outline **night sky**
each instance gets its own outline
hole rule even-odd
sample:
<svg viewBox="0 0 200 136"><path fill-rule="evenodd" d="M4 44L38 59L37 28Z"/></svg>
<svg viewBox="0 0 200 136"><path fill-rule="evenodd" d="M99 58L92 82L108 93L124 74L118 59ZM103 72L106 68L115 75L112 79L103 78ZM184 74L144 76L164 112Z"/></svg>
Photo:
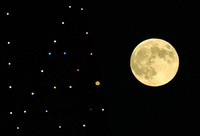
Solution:
<svg viewBox="0 0 200 136"><path fill-rule="evenodd" d="M191 132L200 136L200 116L199 108L200 100L199 85L198 87L200 74L199 69L199 23L200 11L198 3L187 1L176 0L169 2L139 1L118 1L112 2L106 1L74 0L26 1L2 0L0 4L0 100L0 136L90 136L126 136L141 135L146 133L159 135ZM130 68L130 57L133 50L140 42L149 38L160 38L165 40L173 45L179 55L179 59L180 63L178 72L174 79L166 85L158 87L151 87L141 84L133 75Z"/></svg>

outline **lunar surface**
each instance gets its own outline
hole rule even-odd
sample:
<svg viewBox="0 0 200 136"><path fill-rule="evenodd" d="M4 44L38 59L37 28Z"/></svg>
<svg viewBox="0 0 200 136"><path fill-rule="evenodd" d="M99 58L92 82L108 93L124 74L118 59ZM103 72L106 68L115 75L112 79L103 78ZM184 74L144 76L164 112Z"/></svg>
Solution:
<svg viewBox="0 0 200 136"><path fill-rule="evenodd" d="M130 63L131 69L133 74L136 78L138 80L145 85L154 87L164 85L171 81L175 76L178 70L179 66L179 58L177 53L174 47L168 42L164 40L156 38L152 38L144 41L138 44L133 51L131 55Z"/></svg>

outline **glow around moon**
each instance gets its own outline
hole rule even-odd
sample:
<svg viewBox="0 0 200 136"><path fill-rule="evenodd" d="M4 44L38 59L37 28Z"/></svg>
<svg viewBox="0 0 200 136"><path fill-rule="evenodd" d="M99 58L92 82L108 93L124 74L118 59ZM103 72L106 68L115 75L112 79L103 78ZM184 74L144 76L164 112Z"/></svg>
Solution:
<svg viewBox="0 0 200 136"><path fill-rule="evenodd" d="M130 63L131 69L133 74L136 78L138 80L142 83L148 86L154 86L152 87L160 86L166 84L172 80L175 76L178 70L179 66L179 58L177 53L174 47L168 42L164 40L156 38L152 38L144 41L138 44L133 51L131 56Z"/></svg>

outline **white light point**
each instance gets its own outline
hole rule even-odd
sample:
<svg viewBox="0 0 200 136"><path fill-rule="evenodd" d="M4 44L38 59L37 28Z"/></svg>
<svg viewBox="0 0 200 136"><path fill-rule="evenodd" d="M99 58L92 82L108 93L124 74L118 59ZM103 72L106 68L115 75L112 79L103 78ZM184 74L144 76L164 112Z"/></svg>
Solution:
<svg viewBox="0 0 200 136"><path fill-rule="evenodd" d="M10 66L11 64L9 61L8 65Z"/></svg>
<svg viewBox="0 0 200 136"><path fill-rule="evenodd" d="M10 115L14 114L12 113L14 112L10 112Z"/></svg>
<svg viewBox="0 0 200 136"><path fill-rule="evenodd" d="M69 8L71 8L71 5L69 5Z"/></svg>
<svg viewBox="0 0 200 136"><path fill-rule="evenodd" d="M54 44L55 43L58 41L54 40Z"/></svg>
<svg viewBox="0 0 200 136"><path fill-rule="evenodd" d="M19 130L19 127L17 127L17 130Z"/></svg>
<svg viewBox="0 0 200 136"><path fill-rule="evenodd" d="M70 84L69 88L71 89L72 87Z"/></svg>
<svg viewBox="0 0 200 136"><path fill-rule="evenodd" d="M32 97L34 94L34 92L31 92Z"/></svg>
<svg viewBox="0 0 200 136"><path fill-rule="evenodd" d="M61 127L63 126L59 126L59 129L63 128Z"/></svg>
<svg viewBox="0 0 200 136"><path fill-rule="evenodd" d="M9 89L12 89L12 86L9 86Z"/></svg>
<svg viewBox="0 0 200 136"><path fill-rule="evenodd" d="M26 110L24 110L24 113L26 113Z"/></svg>
<svg viewBox="0 0 200 136"><path fill-rule="evenodd" d="M86 124L83 124L83 127L86 127Z"/></svg>
<svg viewBox="0 0 200 136"><path fill-rule="evenodd" d="M43 71L45 70L41 70L41 73L45 72Z"/></svg>
<svg viewBox="0 0 200 136"><path fill-rule="evenodd" d="M11 14L9 13L8 11L6 14L7 16Z"/></svg>
<svg viewBox="0 0 200 136"><path fill-rule="evenodd" d="M83 11L83 8L81 8L81 11Z"/></svg>
<svg viewBox="0 0 200 136"><path fill-rule="evenodd" d="M102 111L105 111L104 107L103 109L102 107Z"/></svg>
<svg viewBox="0 0 200 136"><path fill-rule="evenodd" d="M65 23L66 22L62 22L63 26Z"/></svg>
<svg viewBox="0 0 200 136"><path fill-rule="evenodd" d="M7 43L9 46L10 42L10 41L8 41Z"/></svg>
<svg viewBox="0 0 200 136"><path fill-rule="evenodd" d="M56 87L56 86L53 87L55 91Z"/></svg>
<svg viewBox="0 0 200 136"><path fill-rule="evenodd" d="M45 110L46 113L48 113L48 110Z"/></svg>

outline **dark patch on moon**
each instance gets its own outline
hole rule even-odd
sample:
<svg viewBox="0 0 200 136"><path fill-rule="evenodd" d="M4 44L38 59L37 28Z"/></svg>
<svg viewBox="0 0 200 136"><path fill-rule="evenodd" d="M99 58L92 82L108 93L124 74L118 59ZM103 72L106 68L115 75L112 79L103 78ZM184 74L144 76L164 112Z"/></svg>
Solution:
<svg viewBox="0 0 200 136"><path fill-rule="evenodd" d="M154 68L148 65L143 65L139 62L134 62L132 65L132 69L133 67L134 71L136 74L142 76L140 75L144 75L145 79L147 79L151 78L151 77L156 75L157 73Z"/></svg>
<svg viewBox="0 0 200 136"><path fill-rule="evenodd" d="M148 49L147 48L143 48L141 49L137 52L136 57L138 61L142 61L147 60L145 59L149 56Z"/></svg>
<svg viewBox="0 0 200 136"><path fill-rule="evenodd" d="M175 52L167 50L157 47L152 47L150 48L153 58L155 54L159 56L158 57L162 58L169 63L171 63L171 60L173 60L175 58L174 53ZM167 57L165 56L169 56L169 58L171 58L170 60L165 58Z"/></svg>

